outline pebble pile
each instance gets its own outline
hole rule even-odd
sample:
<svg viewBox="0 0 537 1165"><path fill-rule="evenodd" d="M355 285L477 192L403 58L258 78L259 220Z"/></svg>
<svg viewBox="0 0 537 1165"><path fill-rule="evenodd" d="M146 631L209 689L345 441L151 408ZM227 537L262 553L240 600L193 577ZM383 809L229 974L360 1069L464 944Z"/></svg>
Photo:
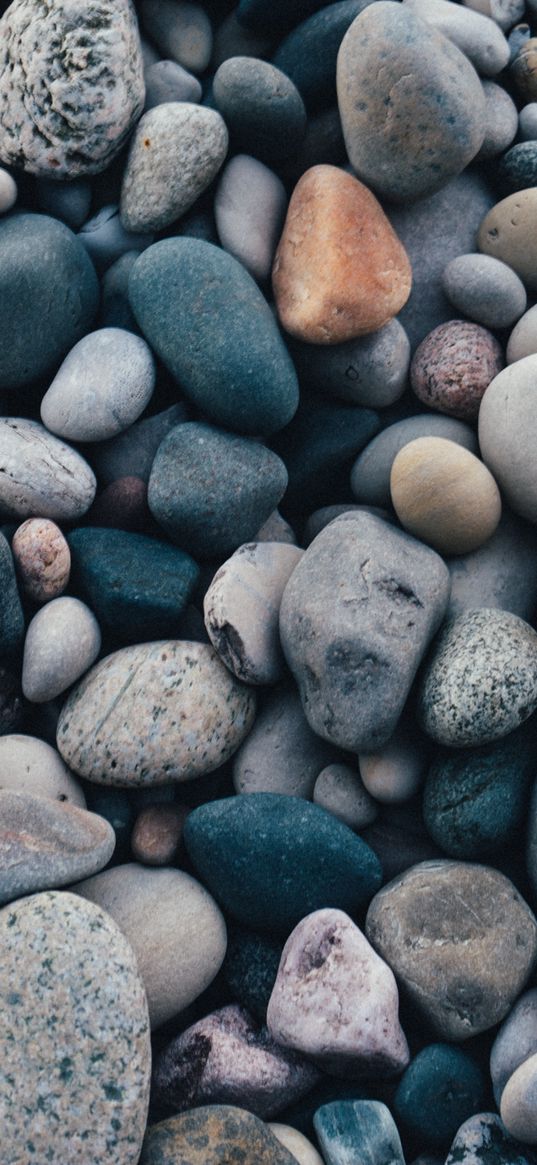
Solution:
<svg viewBox="0 0 537 1165"><path fill-rule="evenodd" d="M537 1165L537 0L0 0L0 1165Z"/></svg>

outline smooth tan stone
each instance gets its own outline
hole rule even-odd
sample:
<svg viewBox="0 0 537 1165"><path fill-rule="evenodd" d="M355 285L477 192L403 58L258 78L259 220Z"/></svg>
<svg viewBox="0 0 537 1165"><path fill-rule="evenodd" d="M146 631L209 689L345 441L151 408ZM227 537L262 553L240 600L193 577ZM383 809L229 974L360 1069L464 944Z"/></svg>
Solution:
<svg viewBox="0 0 537 1165"><path fill-rule="evenodd" d="M353 829L358 831L371 824L377 817L378 807L366 789L359 774L345 764L334 763L321 770L316 781L313 793L313 801Z"/></svg>
<svg viewBox="0 0 537 1165"><path fill-rule="evenodd" d="M60 528L51 520L43 518L30 518L15 530L11 546L19 583L25 594L35 602L42 603L58 597L65 589L69 580L71 561L69 546Z"/></svg>
<svg viewBox="0 0 537 1165"><path fill-rule="evenodd" d="M292 1155L300 1165L324 1165L323 1160L310 1141L300 1132L291 1126L277 1122L269 1122L268 1127L281 1143Z"/></svg>
<svg viewBox="0 0 537 1165"><path fill-rule="evenodd" d="M513 1074L508 1081L502 1093L500 1108L501 1118L508 1132L519 1141L526 1144L537 1145L537 1053L525 1061Z"/></svg>
<svg viewBox="0 0 537 1165"><path fill-rule="evenodd" d="M528 289L537 290L537 233L535 226L537 215L537 185L514 193L497 203L484 218L480 226L477 237L477 244L480 251L504 262L516 272Z"/></svg>
<svg viewBox="0 0 537 1165"><path fill-rule="evenodd" d="M373 193L353 176L334 166L318 165L308 170L299 181L292 195L282 236L276 254L273 270L273 286L279 318L284 328L296 338L310 343L337 344L376 331L394 317L406 303L411 291L411 268L407 254Z"/></svg>
<svg viewBox="0 0 537 1165"><path fill-rule="evenodd" d="M501 497L495 481L488 469L478 458L454 442L438 437L423 437L410 442L397 455L393 463L390 480L392 501L398 517L405 529L443 554L464 554L476 549L494 533L501 516Z"/></svg>
<svg viewBox="0 0 537 1165"><path fill-rule="evenodd" d="M14 733L0 736L0 790L9 789L48 798L83 808L87 806L82 788L70 772L56 749L42 739L27 735Z"/></svg>

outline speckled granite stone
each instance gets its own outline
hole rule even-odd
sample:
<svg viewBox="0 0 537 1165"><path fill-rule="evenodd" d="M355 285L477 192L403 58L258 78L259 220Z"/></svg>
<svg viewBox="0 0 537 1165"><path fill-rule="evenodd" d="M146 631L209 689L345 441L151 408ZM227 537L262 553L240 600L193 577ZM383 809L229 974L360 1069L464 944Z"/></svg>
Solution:
<svg viewBox="0 0 537 1165"><path fill-rule="evenodd" d="M4 1165L69 1161L69 1165L137 1165L145 1126L149 1091L150 1051L146 998L130 947L108 915L92 904L63 892L46 892L17 902L0 911L2 1031L0 1037L0 1056L5 1069L0 1081L0 1109L2 1113L1 1159Z"/></svg>
<svg viewBox="0 0 537 1165"><path fill-rule="evenodd" d="M283 1165L296 1165L296 1160L260 1119L243 1109L227 1105L199 1107L154 1125L148 1130L139 1165L231 1165Z"/></svg>

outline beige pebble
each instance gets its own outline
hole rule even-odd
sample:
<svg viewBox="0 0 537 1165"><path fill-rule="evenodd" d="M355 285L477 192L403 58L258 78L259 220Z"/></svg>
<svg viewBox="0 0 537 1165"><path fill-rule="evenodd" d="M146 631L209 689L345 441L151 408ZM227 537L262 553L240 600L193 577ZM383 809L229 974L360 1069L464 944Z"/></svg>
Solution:
<svg viewBox="0 0 537 1165"><path fill-rule="evenodd" d="M359 765L360 773L365 789L377 800L387 804L396 804L405 801L414 796L420 787L428 764L428 755L426 742L416 727L413 732L398 726L394 734L384 747L376 753L359 755Z"/></svg>
<svg viewBox="0 0 537 1165"><path fill-rule="evenodd" d="M391 470L390 485L393 504L399 519L407 531L445 555L467 554L483 544L493 535L501 516L501 497L495 481L487 468L478 458L454 442L439 437L423 437L410 442L397 454Z"/></svg>
<svg viewBox="0 0 537 1165"><path fill-rule="evenodd" d="M0 790L7 789L68 803L81 808L86 808L86 800L82 789L65 764L57 750L45 741L36 737L16 733L0 736Z"/></svg>
<svg viewBox="0 0 537 1165"><path fill-rule="evenodd" d="M537 234L535 227L537 212L537 185L514 193L500 201L490 210L481 223L477 237L477 242L479 250L504 262L514 270L529 289L537 289Z"/></svg>
<svg viewBox="0 0 537 1165"><path fill-rule="evenodd" d="M153 866L166 866L175 861L182 841L183 825L189 810L186 806L165 803L145 806L140 810L132 831L131 840L131 849L134 858L143 864Z"/></svg>
<svg viewBox="0 0 537 1165"><path fill-rule="evenodd" d="M525 1144L537 1145L537 1054L534 1054L522 1063L509 1079L502 1093L500 1108L501 1118L508 1132L515 1138Z"/></svg>
<svg viewBox="0 0 537 1165"><path fill-rule="evenodd" d="M324 768L317 778L313 793L313 801L353 829L358 831L371 824L376 818L379 809L365 787L359 774L345 764L334 763Z"/></svg>
<svg viewBox="0 0 537 1165"><path fill-rule="evenodd" d="M36 603L46 602L59 596L65 589L69 580L71 561L69 546L60 528L52 520L41 518L30 518L17 528L13 537L11 546L19 582L24 593Z"/></svg>
<svg viewBox="0 0 537 1165"><path fill-rule="evenodd" d="M323 1160L310 1141L300 1132L291 1126L277 1122L269 1122L268 1127L277 1138L292 1155L300 1165L324 1165Z"/></svg>

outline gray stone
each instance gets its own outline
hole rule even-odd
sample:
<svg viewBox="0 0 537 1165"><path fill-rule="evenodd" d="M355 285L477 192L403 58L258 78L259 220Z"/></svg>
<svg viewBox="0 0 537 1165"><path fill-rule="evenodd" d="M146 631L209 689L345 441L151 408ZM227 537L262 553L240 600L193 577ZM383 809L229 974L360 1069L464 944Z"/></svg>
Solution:
<svg viewBox="0 0 537 1165"><path fill-rule="evenodd" d="M139 330L130 306L128 298L128 288L130 273L139 253L135 251L127 251L116 260L103 274L101 280L101 307L99 321L101 328L119 328L139 334Z"/></svg>
<svg viewBox="0 0 537 1165"><path fill-rule="evenodd" d="M512 326L526 310L527 294L522 282L513 270L504 263L490 256L473 253L457 257L448 263L442 274L442 289L456 309L478 323L490 328L503 328Z"/></svg>
<svg viewBox="0 0 537 1165"><path fill-rule="evenodd" d="M65 892L45 892L12 904L0 912L1 947L0 994L3 1017L0 1054L7 1070L2 1077L2 1155L5 1163L60 1161L82 1162L86 1165L137 1165L147 1119L151 1057L146 998L132 950L110 918L95 906Z"/></svg>
<svg viewBox="0 0 537 1165"><path fill-rule="evenodd" d="M112 917L134 951L147 996L152 1027L157 1027L186 1008L209 986L219 969L226 951L227 939L224 919L212 897L202 885L184 871L175 869L153 869L130 862L105 871L76 885L75 892L99 906Z"/></svg>
<svg viewBox="0 0 537 1165"><path fill-rule="evenodd" d="M381 1102L374 1100L344 1100L322 1105L314 1115L314 1127L326 1161L328 1165L354 1165L357 1160L365 1162L381 1162L385 1165L404 1165L404 1155L398 1131L389 1109Z"/></svg>
<svg viewBox="0 0 537 1165"><path fill-rule="evenodd" d="M503 738L528 719L537 706L537 633L528 623L508 611L484 607L465 611L447 623L437 640L422 672L418 696L418 714L422 727L436 742L451 747L471 747L483 745Z"/></svg>
<svg viewBox="0 0 537 1165"><path fill-rule="evenodd" d="M486 76L494 76L503 70L509 62L510 56L509 45L495 22L487 16L454 4L449 0L402 0L406 7L416 15L452 41L471 61L478 72Z"/></svg>
<svg viewBox="0 0 537 1165"><path fill-rule="evenodd" d="M531 522L537 522L537 463L534 452L537 435L537 415L535 411L535 378L537 370L537 354L532 354L503 369L490 383L483 396L479 412L478 433L482 459L494 476L508 505L517 513Z"/></svg>
<svg viewBox="0 0 537 1165"><path fill-rule="evenodd" d="M223 665L211 646L200 643L165 640L123 648L101 660L73 690L62 708L57 729L58 748L66 763L79 775L99 784L131 787L182 781L212 771L224 763L238 747L251 727L255 712L255 697L250 689L239 683Z"/></svg>
<svg viewBox="0 0 537 1165"><path fill-rule="evenodd" d="M525 0L462 0L465 6L493 19L503 31L507 31L525 16Z"/></svg>
<svg viewBox="0 0 537 1165"><path fill-rule="evenodd" d="M256 533L255 537L252 541L259 542L278 542L296 545L297 540L294 531L290 525L276 508L269 516Z"/></svg>
<svg viewBox="0 0 537 1165"><path fill-rule="evenodd" d="M365 511L388 522L395 521L394 516L380 507L346 503L340 503L335 505L322 507L310 514L305 524L302 536L302 543L306 549L323 528L343 514L352 511Z"/></svg>
<svg viewBox="0 0 537 1165"><path fill-rule="evenodd" d="M339 755L334 748L312 731L305 717L299 695L294 685L273 691L265 700L260 709L249 735L237 751L233 759L233 782L237 793L271 792L311 799L318 774L329 764L339 759Z"/></svg>
<svg viewBox="0 0 537 1165"><path fill-rule="evenodd" d="M530 102L521 109L518 115L518 136L521 141L532 141L537 139L537 102Z"/></svg>
<svg viewBox="0 0 537 1165"><path fill-rule="evenodd" d="M213 100L228 125L234 150L249 155L253 155L270 165L275 161L293 156L303 140L306 130L307 118L303 100L291 79L273 64L250 56L236 56L223 62L216 72L213 81Z"/></svg>
<svg viewBox="0 0 537 1165"><path fill-rule="evenodd" d="M77 236L99 271L104 271L125 254L134 251L141 252L153 243L153 233L134 233L126 230L121 223L118 204L110 204L103 207L82 226Z"/></svg>
<svg viewBox="0 0 537 1165"><path fill-rule="evenodd" d="M292 351L298 372L303 382L330 394L358 405L375 408L389 407L402 395L406 387L410 360L410 344L405 331L398 319L394 318L382 328L370 335L344 343L324 346L301 344L293 344Z"/></svg>
<svg viewBox="0 0 537 1165"><path fill-rule="evenodd" d="M504 508L497 530L485 544L477 550L463 556L450 558L447 563L451 579L451 591L447 615L453 617L467 610L481 606L494 607L509 611L530 623L537 605L537 532L534 527L510 513Z"/></svg>
<svg viewBox="0 0 537 1165"><path fill-rule="evenodd" d="M144 113L158 105L169 102L184 102L197 103L201 101L202 93L202 86L196 77L173 60L158 60L145 70L146 95Z"/></svg>
<svg viewBox="0 0 537 1165"><path fill-rule="evenodd" d="M515 138L518 126L518 113L517 108L513 100L502 86L491 81L483 81L483 89L485 100L485 136L478 155L478 160L487 160L504 152Z"/></svg>
<svg viewBox="0 0 537 1165"><path fill-rule="evenodd" d="M38 175L71 178L103 171L119 151L143 107L144 95L143 66L137 22L131 0L91 0L49 0L37 8L32 0L14 0L0 21L0 160Z"/></svg>
<svg viewBox="0 0 537 1165"><path fill-rule="evenodd" d="M32 619L27 630L24 646L22 677L22 687L24 696L33 703L42 703L53 699L67 689L89 669L99 654L101 643L101 632L93 612L77 598L62 596L45 604Z"/></svg>
<svg viewBox="0 0 537 1165"><path fill-rule="evenodd" d="M319 774L316 780L313 792L313 802L323 808L351 828L359 832L375 820L378 812L378 804L368 792L359 773L346 764L335 763L325 767Z"/></svg>
<svg viewBox="0 0 537 1165"><path fill-rule="evenodd" d="M227 164L221 175L214 199L214 210L216 226L221 245L244 265L253 277L260 281L269 278L276 249L281 233L287 205L287 196L281 179L258 159L244 155L235 155Z"/></svg>
<svg viewBox="0 0 537 1165"><path fill-rule="evenodd" d="M537 1146L537 1054L533 1054L518 1067L508 1081L503 1091L500 1106L501 1117L504 1125L510 1135L525 1144Z"/></svg>
<svg viewBox="0 0 537 1165"><path fill-rule="evenodd" d="M159 446L167 434L177 425L186 420L187 414L184 404L178 403L165 410L136 422L123 433L105 442L91 447L87 452L96 471L101 485L105 486L120 478L128 476L136 476L147 482L149 478L154 459Z"/></svg>
<svg viewBox="0 0 537 1165"><path fill-rule="evenodd" d="M537 304L527 310L512 330L507 344L506 353L507 364L512 364L528 356L537 354Z"/></svg>
<svg viewBox="0 0 537 1165"><path fill-rule="evenodd" d="M473 453L477 453L477 442L474 431L466 424L455 419L433 414L423 414L408 417L387 427L370 442L356 460L351 473L351 486L354 496L362 503L380 507L391 507L390 479L393 462L397 454L406 444L420 437L431 436L441 437L459 444Z"/></svg>
<svg viewBox="0 0 537 1165"><path fill-rule="evenodd" d="M195 3L176 2L178 0L141 0L140 9L143 24L147 33L164 55L176 61L186 69L196 73L203 73L209 64L212 47L212 30L209 18L202 6Z"/></svg>
<svg viewBox="0 0 537 1165"><path fill-rule="evenodd" d="M251 1162L257 1165L296 1165L296 1160L270 1131L269 1127L253 1114L243 1109L227 1105L209 1105L194 1109L151 1126L147 1133L139 1165L227 1165L231 1161L240 1165L247 1165Z"/></svg>
<svg viewBox="0 0 537 1165"><path fill-rule="evenodd" d="M537 781L534 781L528 809L528 827L526 853L526 863L529 879L533 890L534 896L537 896Z"/></svg>
<svg viewBox="0 0 537 1165"><path fill-rule="evenodd" d="M0 790L9 789L18 792L43 797L82 808L86 808L86 801L82 788L64 763L56 749L42 739L22 734L13 733L0 736Z"/></svg>
<svg viewBox="0 0 537 1165"><path fill-rule="evenodd" d="M172 102L156 105L142 116L133 135L123 177L120 206L120 217L123 228L130 232L151 232L163 229L186 213L220 170L228 149L228 134L225 123L217 111L189 102Z"/></svg>
<svg viewBox="0 0 537 1165"><path fill-rule="evenodd" d="M503 1089L515 1070L526 1060L537 1053L537 989L533 988L525 992L516 1002L499 1029L491 1049L490 1058L490 1071L496 1103L499 1109Z"/></svg>
<svg viewBox="0 0 537 1165"><path fill-rule="evenodd" d="M0 792L0 904L5 903L37 891L62 887L77 879L94 874L105 866L112 856L116 841L113 828L104 818L76 806L29 793L3 789Z"/></svg>
<svg viewBox="0 0 537 1165"><path fill-rule="evenodd" d="M92 196L92 190L90 181L83 178L66 181L60 181L53 178L42 178L36 180L36 191L39 208L46 214L58 218L69 226L71 230L77 231L87 219L90 211Z"/></svg>
<svg viewBox="0 0 537 1165"><path fill-rule="evenodd" d="M485 99L479 79L472 65L459 49L406 6L386 0L380 0L361 11L345 35L339 50L337 68L338 102L347 152L358 177L380 195L398 202L404 202L434 193L465 168L481 147L485 128Z"/></svg>
<svg viewBox="0 0 537 1165"><path fill-rule="evenodd" d="M233 57L242 56L265 59L271 54L274 44L274 36L267 35L244 27L237 18L237 12L234 8L219 25L214 34L213 56L212 63L215 70L225 61Z"/></svg>
<svg viewBox="0 0 537 1165"><path fill-rule="evenodd" d="M385 744L395 729L423 655L444 614L449 594L449 574L440 556L421 543L369 514L349 512L324 528L305 553L285 589L280 610L280 631L284 654L298 684L305 713L312 730L338 746L356 752L372 752Z"/></svg>
<svg viewBox="0 0 537 1165"><path fill-rule="evenodd" d="M41 424L31 420L3 416L0 420L0 512L7 519L23 519L36 516L75 521L89 509L96 491L96 480L87 462L73 449L48 432Z"/></svg>
<svg viewBox="0 0 537 1165"><path fill-rule="evenodd" d="M511 881L496 869L474 863L439 860L419 863L381 889L371 902L366 919L366 933L370 942L392 969L406 995L433 1026L442 1040L460 1041L487 1030L502 1020L523 988L534 964L537 948L537 922L532 912Z"/></svg>
<svg viewBox="0 0 537 1165"><path fill-rule="evenodd" d="M461 1125L451 1146L446 1165L490 1165L535 1165L536 1157L530 1150L510 1136L497 1113L480 1113L471 1117Z"/></svg>

